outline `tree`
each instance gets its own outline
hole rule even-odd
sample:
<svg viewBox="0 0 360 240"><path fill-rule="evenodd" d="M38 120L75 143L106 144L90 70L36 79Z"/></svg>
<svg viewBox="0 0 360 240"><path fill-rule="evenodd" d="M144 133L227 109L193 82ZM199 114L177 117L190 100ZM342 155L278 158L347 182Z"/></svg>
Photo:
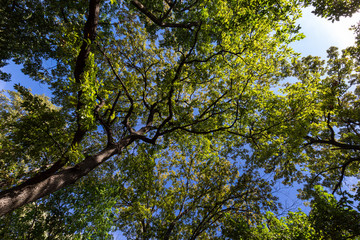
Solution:
<svg viewBox="0 0 360 240"><path fill-rule="evenodd" d="M22 56L20 50L14 49L4 59L16 56L25 64L25 72L34 79L48 83L53 91L52 105L39 96L35 96L21 86L17 87L19 94L3 111L1 141L6 148L2 148L3 169L6 173L1 181L4 189L0 194L1 215L69 186L83 177L96 172L107 161L123 163L124 151L139 143L160 144L167 138L175 141L178 134L186 136L205 135L212 139L230 130L237 133L226 140L238 141L239 146L245 144L241 135L248 130L248 125L269 99L277 97L270 90L285 74L281 67L291 55L292 51L286 45L299 38L295 21L299 12L296 1L191 1L187 2L167 1L157 1L101 2L97 0L89 0L86 14L78 10L85 8L84 1L75 6L70 4L64 11L44 11L51 24L45 30L46 44L36 59L29 59L26 51ZM36 15L40 11L55 6L45 1L36 2L34 9L29 2L25 1L19 5L13 3L15 10L25 10ZM38 60L50 58L56 60L56 65L48 68ZM40 19L25 21L26 25L35 26ZM33 64L38 64L36 71L26 71ZM29 35L38 34L34 28L29 28ZM17 112L7 110L11 106L17 106ZM42 42L35 42L35 46L42 47Z"/></svg>
<svg viewBox="0 0 360 240"><path fill-rule="evenodd" d="M323 235L325 239L358 239L360 234L359 215L359 208L356 210L352 207L353 203L345 194L338 202L332 194L328 194L321 186L317 185L314 192L313 191L312 209L309 216L310 220L317 232L319 232Z"/></svg>
<svg viewBox="0 0 360 240"><path fill-rule="evenodd" d="M285 216L280 218L276 217L273 213L269 212L265 214L255 222L248 222L241 218L231 217L223 229L223 236L227 239L316 239L359 239L359 226L358 222L359 212L353 209L351 202L347 198L343 198L337 201L333 195L326 192L321 186L317 185L312 193L311 210L308 215L300 210L296 212L290 212Z"/></svg>
<svg viewBox="0 0 360 240"><path fill-rule="evenodd" d="M251 162L258 167L264 167L268 173L274 173L276 178L290 184L294 181L307 182L309 190L315 185L319 184L333 189L333 194L340 193L341 187L347 177L356 177L359 169L359 126L358 113L359 91L358 87L359 69L359 62L358 57L359 45L342 50L341 56L336 47L331 47L328 51L328 60L324 61L317 57L308 56L293 62L286 67L289 74L297 78L297 82L292 84L286 83L285 88L280 90L284 95L278 97L278 101L268 102L264 108L274 109L266 114L259 114L258 121L253 124L251 130L245 137L249 139L253 148L257 150Z"/></svg>
<svg viewBox="0 0 360 240"><path fill-rule="evenodd" d="M1 237L5 238L42 239L111 238L109 231L119 229L130 238L152 239L156 238L171 239L178 237L189 239L224 238L276 238L290 235L294 238L320 238L330 227L338 238L358 235L357 227L351 227L343 216L356 220L358 212L350 209L345 193L339 204L331 195L311 191L316 182L339 191L343 178L358 174L358 89L351 93L347 84L358 84L358 47L347 48L340 56L335 48L330 48L328 64L316 57L296 58L287 44L302 37L295 22L300 13L299 2L294 0L214 1L106 1L92 0L73 3L68 1L7 1L2 10L5 17L1 25L5 32L0 53L2 63L10 59L25 66L23 71L34 80L47 83L53 92L52 98L35 95L21 85L15 86L17 92L3 93L0 97L0 154L1 170L0 188ZM309 182L303 197L315 196L309 217L302 213L291 213L281 220L271 214L263 215L266 210L276 211L276 199L272 194L273 182L267 173L289 184L296 180ZM325 16L350 15L354 9L330 8L320 13ZM297 82L280 85L288 76L297 77ZM16 22L21 22L25 29L19 31ZM326 209L331 209L331 215L323 215ZM8 226L15 218L21 221ZM9 75L3 74L2 78L8 81ZM56 64L50 67L49 59Z"/></svg>
<svg viewBox="0 0 360 240"><path fill-rule="evenodd" d="M315 8L313 12L315 15L327 18L332 21L339 21L340 17L350 17L359 10L360 6L359 2L355 0L340 0L336 1L326 0L305 0L303 1L305 6L309 6L311 5Z"/></svg>
<svg viewBox="0 0 360 240"><path fill-rule="evenodd" d="M285 83L285 88L280 90L285 95L278 97L277 101L270 102L264 107L274 109L266 114L258 114L260 120L251 125L251 131L244 136L249 139L253 148L258 149L251 162L259 167L264 167L267 173L274 173L276 179L283 179L283 183L290 184L294 181L307 182L309 186L308 191L317 183L333 189L333 193L341 193L340 189L346 177L358 177L359 164L358 154L359 130L358 112L359 90L359 55L360 37L359 24L352 26L356 36L356 45L341 51L341 55L336 47L331 47L328 51L328 58L326 62L318 57L308 56L283 66L285 72L298 80L293 84ZM350 17L360 9L359 1L348 1L304 0L304 6L312 5L316 9L312 12L319 16L327 18L332 21L337 21L342 17ZM307 195L305 190L303 197Z"/></svg>
<svg viewBox="0 0 360 240"><path fill-rule="evenodd" d="M117 216L115 225L130 239L204 239L221 237L219 229L223 226L225 219L229 216L240 216L255 220L263 209L276 210L275 198L272 194L271 184L266 179L262 179L257 172L244 166L239 166L226 158L226 150L213 138L211 142L207 137L199 136L177 136L183 141L175 141L171 139L166 148L161 147L162 151L157 151L148 145L140 144L128 158L115 178L113 177L112 187L120 191L114 198L116 202L114 209Z"/></svg>
<svg viewBox="0 0 360 240"><path fill-rule="evenodd" d="M324 239L322 235L316 233L314 228L311 223L308 216L302 211L296 212L289 212L287 216L279 218L276 217L273 213L269 212L265 213L258 221L251 223L245 221L242 219L229 218L229 223L223 230L224 239L238 239L236 240L249 239L253 240L268 239L270 240L275 239L292 239L290 240L299 239Z"/></svg>
<svg viewBox="0 0 360 240"><path fill-rule="evenodd" d="M76 27L82 20L76 17L75 14L86 12L86 4L82 1L72 2L74 1L33 1L23 0L19 1L5 0L1 3L0 13L2 17L0 21L1 34L0 41L0 67L7 65L6 61L10 59L19 64L23 64L23 70L27 75L35 76L38 72L42 70L42 62L51 59L60 59L62 49L57 47L58 36L61 29L59 22L72 22ZM10 81L11 74L0 71L0 80Z"/></svg>
<svg viewBox="0 0 360 240"><path fill-rule="evenodd" d="M317 153L322 158L328 158L323 162L322 171L319 167L312 170L318 174L313 180L326 173L327 186L333 186L333 193L340 188L345 176L352 176L357 174L358 170L358 137L358 123L356 115L358 111L358 90L353 91L349 91L350 87L357 83L358 73L358 63L355 56L358 51L356 48L352 47L343 51L341 58L336 48L329 48L328 53L329 59L327 69L326 67L327 75L322 82L327 88L322 97L321 108L323 113L321 118L318 120L324 127L315 134L310 134L306 137L307 141L309 155L312 156Z"/></svg>

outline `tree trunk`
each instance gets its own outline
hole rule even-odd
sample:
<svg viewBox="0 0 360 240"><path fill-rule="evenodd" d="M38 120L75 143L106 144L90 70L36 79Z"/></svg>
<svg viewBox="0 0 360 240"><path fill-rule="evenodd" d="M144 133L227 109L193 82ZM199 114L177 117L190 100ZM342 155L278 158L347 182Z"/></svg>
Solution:
<svg viewBox="0 0 360 240"><path fill-rule="evenodd" d="M105 148L104 150L93 156L86 157L82 162L70 168L53 174L45 178L34 183L31 183L31 179L20 185L0 193L0 216L5 214L28 203L32 202L42 197L50 194L69 185L74 183L82 177L86 175L95 168L112 156L118 153L119 150L123 150L131 142L130 139L122 144L124 145L120 147L115 145Z"/></svg>

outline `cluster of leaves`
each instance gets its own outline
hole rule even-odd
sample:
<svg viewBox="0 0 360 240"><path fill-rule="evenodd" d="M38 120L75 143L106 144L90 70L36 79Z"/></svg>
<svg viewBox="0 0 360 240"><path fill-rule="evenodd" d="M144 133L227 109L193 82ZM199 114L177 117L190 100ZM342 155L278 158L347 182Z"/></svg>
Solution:
<svg viewBox="0 0 360 240"><path fill-rule="evenodd" d="M7 61L11 60L18 64L23 64L23 72L31 76L37 76L38 72L42 69L42 64L44 60L53 59L58 59L63 49L58 48L59 41L58 37L62 29L61 24L70 22L75 25L79 25L83 23L83 19L79 18L79 13L86 12L86 1L34 1L24 0L18 1L6 0L1 3L0 12L2 17L0 21L1 36L0 39L0 67L7 65ZM0 71L0 80L10 81L11 74ZM80 32L81 28L76 30Z"/></svg>
<svg viewBox="0 0 360 240"><path fill-rule="evenodd" d="M312 192L311 210L308 215L300 210L296 212L289 212L286 217L277 218L273 213L268 212L255 222L251 222L242 218L230 217L222 232L225 239L292 239L315 239L358 239L360 235L360 225L358 224L359 212L350 205L354 204L348 198L344 197L337 201L333 195L327 193L321 186L317 185Z"/></svg>
<svg viewBox="0 0 360 240"><path fill-rule="evenodd" d="M312 56L299 59L289 46L291 42L303 38L295 21L301 14L298 0L137 1L107 1L92 0L73 3L66 1L8 1L0 10L6 14L0 25L9 37L0 40L8 45L0 50L1 63L11 59L24 65L24 72L35 80L46 82L53 92L53 98L34 95L22 86L15 86L17 91L0 94L0 186L2 191L0 195L0 237L23 239L111 239L110 231L120 230L130 239L343 239L359 236L359 225L350 225L360 217L340 187L346 176L357 176L359 167L359 88L351 91L350 87L359 85L359 46L348 48L340 55L335 47L328 50L328 62ZM303 193L304 198L313 198L310 215L298 211L280 219L267 210L276 212L278 205L272 189L279 178L287 185L296 181L309 183ZM335 18L353 13L353 9L335 7L328 2L314 1L305 3L320 4L317 10L322 16ZM329 187L343 196L339 201L319 188L313 190L314 183ZM46 66L47 59L54 59L55 66ZM17 19L25 28L20 30L15 24ZM288 82L287 76L296 78L296 82ZM8 80L9 76L3 74L1 78Z"/></svg>
<svg viewBox="0 0 360 240"><path fill-rule="evenodd" d="M146 145L140 145L130 154L125 163L119 170L114 179L119 191L116 210L119 216L116 224L125 235L130 238L171 239L175 236L184 239L212 238L219 234L218 229L224 224L223 219L227 216L245 216L249 218L256 218L264 208L274 210L276 206L274 202L275 198L271 193L271 184L261 177L254 171L241 166L228 160L222 153L221 145L214 139L210 140L201 136L179 136L181 141L164 143L167 147L160 151Z"/></svg>
<svg viewBox="0 0 360 240"><path fill-rule="evenodd" d="M51 104L48 98L44 96L34 96L25 88L18 85L14 87L19 91L17 92L3 92L0 96L1 102L0 113L2 121L0 126L1 132L0 160L1 172L1 189L3 190L13 185L20 183L25 179L32 176L40 170L48 167L52 162L56 161L66 153L66 147L65 142L69 141L69 136L64 130L66 127L66 113L61 112L61 109Z"/></svg>
<svg viewBox="0 0 360 240"><path fill-rule="evenodd" d="M360 6L360 3L356 0L339 0L335 1L329 0L304 0L305 7L306 6L312 6L315 8L313 12L315 15L327 18L332 21L339 21L340 17L350 17L359 10Z"/></svg>

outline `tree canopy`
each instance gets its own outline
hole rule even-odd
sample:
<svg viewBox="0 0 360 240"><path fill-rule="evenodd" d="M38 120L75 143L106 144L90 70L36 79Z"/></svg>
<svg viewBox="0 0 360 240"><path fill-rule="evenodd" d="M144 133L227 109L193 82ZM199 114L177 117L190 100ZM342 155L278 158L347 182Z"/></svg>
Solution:
<svg viewBox="0 0 360 240"><path fill-rule="evenodd" d="M311 56L301 58L288 45L303 38L296 21L301 15L301 6L313 4L316 13L332 20L353 14L359 7L356 1L348 5L334 5L325 1L276 0L150 1L145 0L77 1L9 1L1 7L0 65L4 66L10 60L22 65L22 71L31 79L47 85L52 92L52 96L36 95L20 84L14 86L16 91L3 91L0 95L0 238L9 239L112 239L111 231L120 231L129 239L345 239L359 237L359 210L355 205L360 193L342 188L347 178L359 176L359 161L359 53L360 40L353 46L339 52L335 47L329 48L327 61ZM300 196L310 202L311 213L292 212L281 218L274 214L281 207L273 187L279 182L290 185L296 182L304 184ZM10 73L1 72L1 80L11 80Z"/></svg>

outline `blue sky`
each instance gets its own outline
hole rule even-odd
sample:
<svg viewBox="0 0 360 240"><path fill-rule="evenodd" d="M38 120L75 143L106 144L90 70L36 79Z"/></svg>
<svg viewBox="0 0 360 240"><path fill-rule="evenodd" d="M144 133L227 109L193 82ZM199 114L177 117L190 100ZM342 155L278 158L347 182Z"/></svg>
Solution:
<svg viewBox="0 0 360 240"><path fill-rule="evenodd" d="M301 25L301 30L306 36L306 38L294 44L293 45L294 49L299 52L306 56L307 55L320 56L324 58L326 57L326 50L331 46L336 46L340 49L342 49L352 45L355 39L355 35L348 29L353 25L360 21L360 13L355 14L352 18L346 18L342 17L339 22L332 22L322 18L318 17L311 13L312 8L308 8L303 11L303 17L297 21Z"/></svg>

